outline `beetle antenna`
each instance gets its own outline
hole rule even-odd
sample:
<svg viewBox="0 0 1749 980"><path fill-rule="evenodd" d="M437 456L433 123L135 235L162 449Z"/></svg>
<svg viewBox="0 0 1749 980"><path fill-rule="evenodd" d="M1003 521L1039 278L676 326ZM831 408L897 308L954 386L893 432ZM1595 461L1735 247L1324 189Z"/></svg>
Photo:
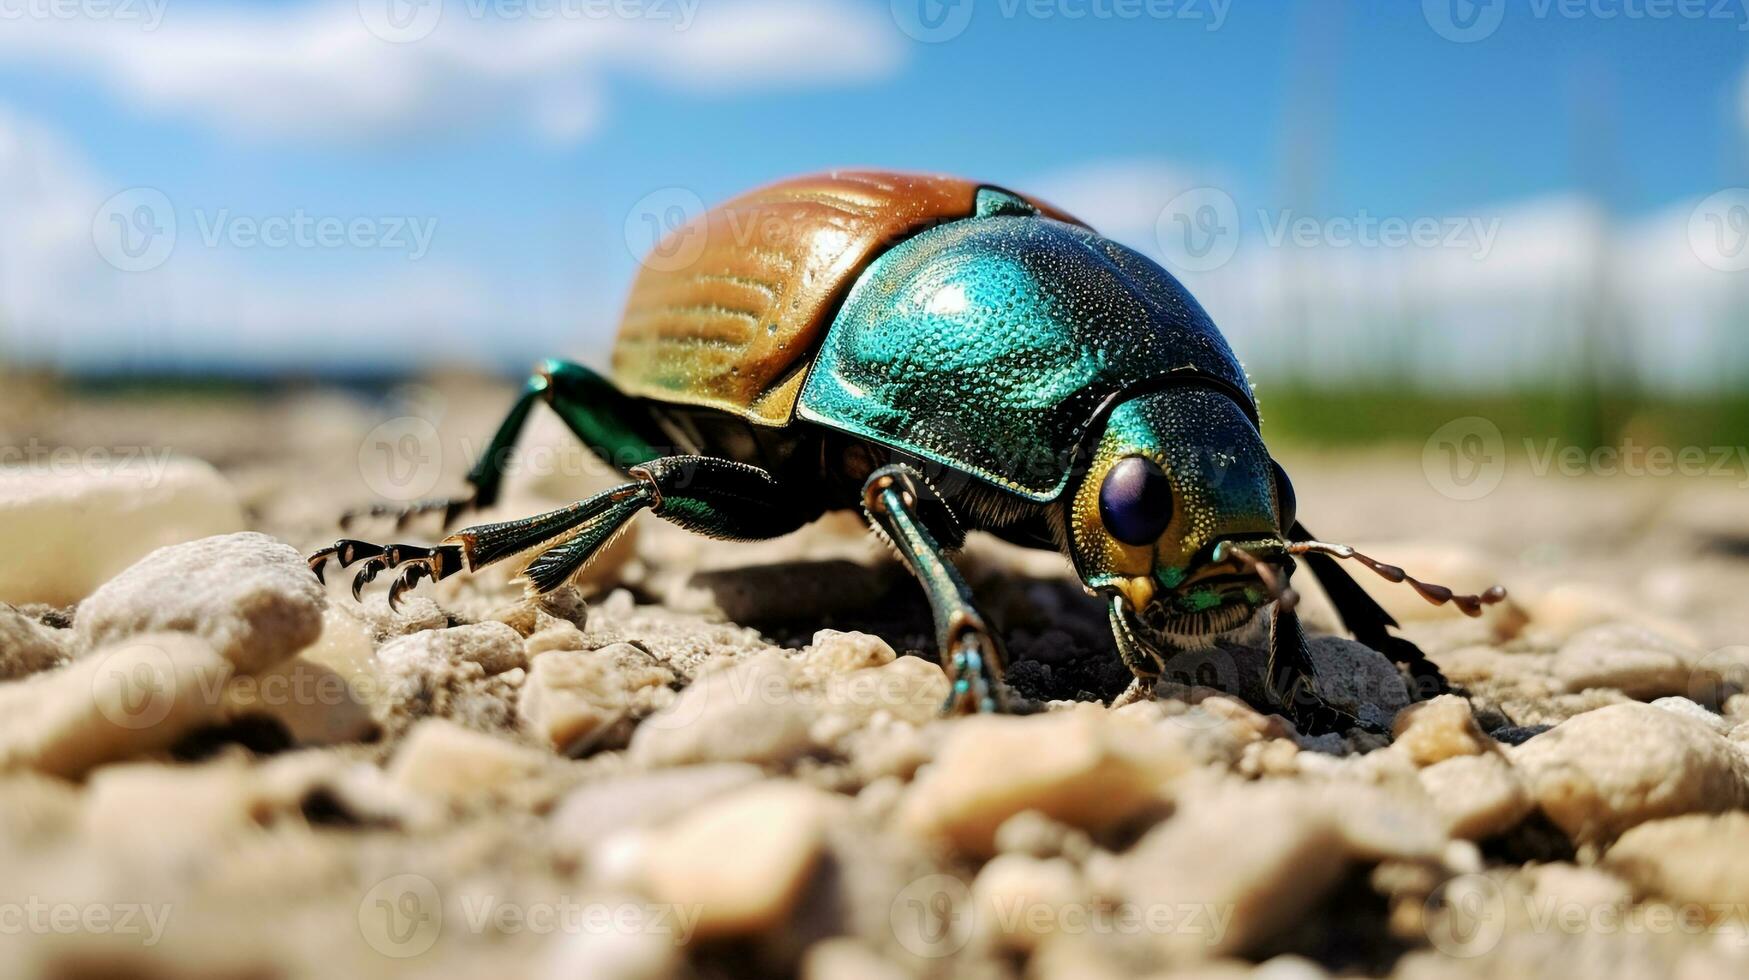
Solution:
<svg viewBox="0 0 1749 980"><path fill-rule="evenodd" d="M1277 601L1282 612L1292 611L1297 605L1299 595L1288 583L1286 577L1275 563L1260 558L1241 547L1225 543L1224 558L1234 561L1243 569L1256 575L1269 593L1268 601Z"/></svg>
<svg viewBox="0 0 1749 980"><path fill-rule="evenodd" d="M1311 540L1291 543L1285 548L1288 554L1318 553L1341 559L1352 559L1364 565L1385 579L1394 583L1407 583L1429 602L1435 605L1450 603L1457 606L1464 614L1473 617L1480 616L1484 606L1501 602L1508 596L1505 587L1494 585L1479 594L1460 594L1445 586L1421 581L1409 575L1400 567L1377 561L1347 545Z"/></svg>

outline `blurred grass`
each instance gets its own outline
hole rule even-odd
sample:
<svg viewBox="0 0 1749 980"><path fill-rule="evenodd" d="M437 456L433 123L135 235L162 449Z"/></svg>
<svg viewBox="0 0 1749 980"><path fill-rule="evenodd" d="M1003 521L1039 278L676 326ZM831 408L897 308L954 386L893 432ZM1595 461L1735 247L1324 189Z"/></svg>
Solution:
<svg viewBox="0 0 1749 980"><path fill-rule="evenodd" d="M1272 441L1314 448L1356 448L1384 443L1423 442L1442 426L1455 419L1477 415L1496 424L1507 440L1550 439L1587 450L1631 439L1640 445L1689 446L1739 445L1749 433L1749 391L1688 394L1684 395L1531 385L1486 392L1436 392L1401 385L1356 383L1335 387L1308 384L1302 380L1257 381L1264 433Z"/></svg>
<svg viewBox="0 0 1749 980"><path fill-rule="evenodd" d="M1334 385L1304 378L1261 378L1256 382L1265 436L1273 443L1313 449L1357 449L1390 444L1420 444L1447 422L1476 415L1492 422L1507 440L1551 440L1588 450L1632 440L1638 444L1676 447L1738 445L1749 437L1749 389L1682 394L1636 391L1627 386L1524 384L1488 391L1437 391L1400 383L1355 381ZM87 400L122 405L132 400L177 399L244 400L323 388L346 391L369 400L411 381L439 386L460 381L504 385L507 393L522 378L464 372L419 377L367 372L346 376L247 377L204 374L136 374L70 377L39 372L10 375L8 387L32 401Z"/></svg>

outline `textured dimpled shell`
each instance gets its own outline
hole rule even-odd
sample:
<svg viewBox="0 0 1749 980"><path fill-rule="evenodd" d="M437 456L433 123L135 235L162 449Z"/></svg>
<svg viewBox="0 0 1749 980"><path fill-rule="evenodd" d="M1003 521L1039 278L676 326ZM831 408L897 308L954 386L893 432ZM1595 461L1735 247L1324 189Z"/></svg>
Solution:
<svg viewBox="0 0 1749 980"><path fill-rule="evenodd" d="M1164 588L1176 588L1190 570L1189 560L1221 536L1276 533L1272 495L1273 463L1261 438L1241 408L1224 393L1203 387L1172 387L1125 402L1112 411L1086 475L1076 489L1070 513L1071 548L1085 584L1098 588L1137 578L1150 578ZM1099 488L1106 474L1123 458L1134 455L1150 458L1167 473L1172 485L1174 514L1158 541L1142 546L1123 544L1105 529L1099 511Z"/></svg>
<svg viewBox="0 0 1749 980"><path fill-rule="evenodd" d="M1203 310L1178 282L1150 259L1081 227L1041 217L996 216L953 222L923 232L888 251L858 280L833 324L802 392L798 414L807 419L901 449L1041 502L1056 499L1067 484L1073 450L1104 399L1121 389L1189 367L1220 379L1241 393L1250 390L1239 362Z"/></svg>
<svg viewBox="0 0 1749 980"><path fill-rule="evenodd" d="M774 183L718 206L666 237L643 261L626 305L613 354L614 381L623 391L661 401L712 407L771 426L790 420L801 383L837 303L876 255L925 227L974 214L980 183L959 178L874 171L835 171ZM1028 201L1046 213L1068 218L1042 202Z"/></svg>

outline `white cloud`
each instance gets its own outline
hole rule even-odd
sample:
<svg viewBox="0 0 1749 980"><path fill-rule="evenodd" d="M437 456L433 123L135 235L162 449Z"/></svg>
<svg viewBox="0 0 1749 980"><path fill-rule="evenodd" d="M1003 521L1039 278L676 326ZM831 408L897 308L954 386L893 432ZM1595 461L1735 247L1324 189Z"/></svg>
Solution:
<svg viewBox="0 0 1749 980"><path fill-rule="evenodd" d="M644 17L600 16L614 6L586 0L427 0L407 8L405 0L322 0L314 5L176 6L153 28L149 20L25 18L7 21L0 33L0 58L91 78L142 109L192 118L229 133L284 140L364 140L396 138L517 117L548 138L577 139L587 135L603 116L609 76L630 75L680 89L714 93L781 83L829 84L878 77L895 69L904 52L890 24L869 9L834 0L749 0L701 5L699 0L618 0ZM387 6L441 12L427 34L419 21L384 21ZM406 24L416 39L397 44L378 35L401 36L394 24Z"/></svg>
<svg viewBox="0 0 1749 980"><path fill-rule="evenodd" d="M208 247L196 216L178 207L174 250L161 265L144 272L126 273L107 263L98 250L104 205L114 191L70 145L43 125L0 110L0 266L0 348L8 359L73 366L215 364L277 370L417 363L443 359L503 357L508 351L502 325L514 322L530 350L566 335L600 289L570 277L556 290L519 290L442 261L366 249L338 249L322 254L340 268L298 268L280 260L283 250Z"/></svg>
<svg viewBox="0 0 1749 980"><path fill-rule="evenodd" d="M1155 160L1135 159L1096 162L1048 174L1015 186L1062 208L1111 238L1145 250L1154 236L1156 218L1174 197L1210 181L1206 176L1199 178L1193 170Z"/></svg>
<svg viewBox="0 0 1749 980"><path fill-rule="evenodd" d="M1707 384L1719 378L1718 348L1736 320L1749 313L1749 293L1736 276L1705 264L1690 243L1690 226L1700 201L1679 201L1652 215L1612 223L1600 209L1579 196L1560 195L1441 214L1369 215L1370 219L1436 219L1442 243L1428 247L1343 244L1321 226L1308 247L1273 244L1265 228L1284 216L1273 198L1226 183L1240 220L1232 259L1206 272L1177 268L1155 233L1157 218L1181 191L1212 184L1208 178L1169 162L1132 160L1091 164L1013 185L1042 195L1094 227L1166 264L1204 305L1254 371L1318 371L1333 376L1392 363L1429 379L1483 382L1578 369L1582 335L1588 328L1619 332L1625 358L1642 380L1661 385ZM1458 239L1448 246L1442 238L1454 229ZM1316 216L1358 219L1359 214Z"/></svg>

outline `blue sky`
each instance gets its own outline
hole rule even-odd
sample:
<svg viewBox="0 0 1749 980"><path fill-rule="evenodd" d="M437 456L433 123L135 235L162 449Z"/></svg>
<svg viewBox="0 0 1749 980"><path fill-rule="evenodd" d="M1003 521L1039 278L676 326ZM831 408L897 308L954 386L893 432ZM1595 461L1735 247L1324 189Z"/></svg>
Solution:
<svg viewBox="0 0 1749 980"><path fill-rule="evenodd" d="M1317 215L1458 218L1509 213L1529 202L1586 202L1622 225L1649 221L1745 182L1743 83L1749 43L1741 1L1635 0L1350 3L1221 0L962 0L943 8L949 38L916 41L920 0L701 0L681 30L682 0L625 0L644 13L635 23L581 13L592 0L445 0L431 34L398 44L370 32L382 0L213 4L186 0L76 0L132 6L70 18L41 13L49 0L0 0L0 62L0 200L26 228L0 232L0 336L24 358L76 364L99 360L198 366L416 362L459 357L517 364L547 349L598 350L634 268L639 201L716 200L779 176L843 164L960 172L1055 196L1144 247L1165 199L1189 186L1214 185L1235 198L1247 226L1264 207ZM175 251L153 268L127 272L94 261L92 213L130 187L160 191L176 214ZM299 243L272 249L231 235L236 224L302 213L316 219L428 222L428 249ZM1460 43L1440 33L1453 10L1499 21L1481 39Z"/></svg>

